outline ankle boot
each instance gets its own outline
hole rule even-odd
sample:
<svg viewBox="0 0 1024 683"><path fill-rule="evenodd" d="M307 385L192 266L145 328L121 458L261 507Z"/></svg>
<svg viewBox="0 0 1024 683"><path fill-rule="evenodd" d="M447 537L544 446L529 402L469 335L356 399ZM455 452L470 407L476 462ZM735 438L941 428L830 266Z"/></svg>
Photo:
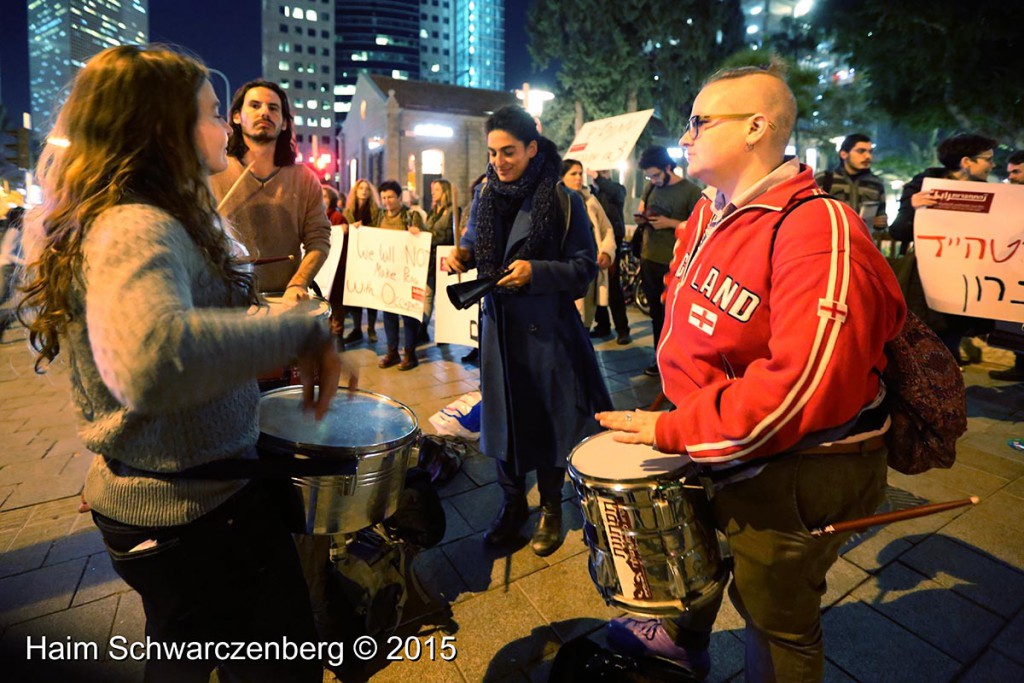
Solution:
<svg viewBox="0 0 1024 683"><path fill-rule="evenodd" d="M543 557L552 554L562 544L562 510L560 502L548 504L542 504L537 528L531 540L531 549L539 556Z"/></svg>
<svg viewBox="0 0 1024 683"><path fill-rule="evenodd" d="M485 544L492 546L498 546L505 545L519 537L519 531L522 525L526 520L529 513L525 496L517 497L506 497L499 513L484 536Z"/></svg>

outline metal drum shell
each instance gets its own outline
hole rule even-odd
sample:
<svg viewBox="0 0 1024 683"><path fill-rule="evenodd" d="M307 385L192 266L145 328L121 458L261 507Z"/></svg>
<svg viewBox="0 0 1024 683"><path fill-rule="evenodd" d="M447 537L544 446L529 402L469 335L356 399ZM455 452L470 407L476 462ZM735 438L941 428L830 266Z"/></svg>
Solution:
<svg viewBox="0 0 1024 683"><path fill-rule="evenodd" d="M701 485L686 482L687 467L650 475L641 479L612 479L589 475L573 464L573 456L598 434L579 443L569 458L568 473L576 490L584 521L584 539L590 551L589 567L592 580L606 602L633 613L649 616L673 616L697 608L715 597L728 580L728 566L721 556L711 506ZM637 586L624 587L615 560L616 552L631 554L635 565L639 559L645 579ZM615 531L617 538L610 538L606 517L613 510L616 517Z"/></svg>
<svg viewBox="0 0 1024 683"><path fill-rule="evenodd" d="M353 533L380 522L396 512L412 450L420 434L417 417L408 407L384 395L359 390L354 393L382 400L407 413L413 426L408 433L381 443L339 447L286 439L261 432L257 446L263 457L282 455L334 460L337 464L337 475L294 477L293 481L303 496L306 533L331 535L342 533ZM300 387L289 386L264 392L264 397L283 392L301 391Z"/></svg>

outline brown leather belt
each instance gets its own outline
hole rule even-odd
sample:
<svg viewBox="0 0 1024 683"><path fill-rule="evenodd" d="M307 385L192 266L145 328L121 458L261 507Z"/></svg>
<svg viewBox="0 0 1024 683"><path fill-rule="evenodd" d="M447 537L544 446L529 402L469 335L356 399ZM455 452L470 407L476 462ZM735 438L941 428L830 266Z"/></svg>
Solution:
<svg viewBox="0 0 1024 683"><path fill-rule="evenodd" d="M826 446L822 445L796 451L796 453L803 454L836 454L865 453L885 447L885 442L884 435L877 435L861 441L848 443L839 443Z"/></svg>

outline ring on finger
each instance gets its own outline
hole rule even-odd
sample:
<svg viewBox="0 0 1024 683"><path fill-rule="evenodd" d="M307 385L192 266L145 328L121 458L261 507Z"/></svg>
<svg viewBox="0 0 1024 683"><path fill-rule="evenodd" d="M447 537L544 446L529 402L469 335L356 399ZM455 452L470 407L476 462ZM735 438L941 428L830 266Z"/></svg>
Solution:
<svg viewBox="0 0 1024 683"><path fill-rule="evenodd" d="M626 416L625 414L624 418L627 422L631 422L633 418L633 417L631 413L626 413Z"/></svg>

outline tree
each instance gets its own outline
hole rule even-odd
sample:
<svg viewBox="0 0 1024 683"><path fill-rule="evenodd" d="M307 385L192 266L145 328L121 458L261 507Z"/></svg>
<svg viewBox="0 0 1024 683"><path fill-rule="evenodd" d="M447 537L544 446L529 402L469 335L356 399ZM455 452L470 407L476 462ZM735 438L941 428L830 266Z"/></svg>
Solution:
<svg viewBox="0 0 1024 683"><path fill-rule="evenodd" d="M557 105L543 118L547 131L562 132L571 111L574 133L585 121L654 107L670 130L681 132L700 83L709 75L717 63L742 44L743 19L738 0L622 0L535 0L528 15L529 49L536 65L543 69L553 62L560 63L556 89Z"/></svg>
<svg viewBox="0 0 1024 683"><path fill-rule="evenodd" d="M1024 146L1024 129L1020 112L1024 111L1024 71L1020 63L1019 46L1024 40L1019 3L1002 0L932 0L928 3L885 0L819 0L813 21L831 33L837 50L848 54L851 64L868 75L868 91L871 103L900 123L921 129L954 128L992 135L1018 147Z"/></svg>

